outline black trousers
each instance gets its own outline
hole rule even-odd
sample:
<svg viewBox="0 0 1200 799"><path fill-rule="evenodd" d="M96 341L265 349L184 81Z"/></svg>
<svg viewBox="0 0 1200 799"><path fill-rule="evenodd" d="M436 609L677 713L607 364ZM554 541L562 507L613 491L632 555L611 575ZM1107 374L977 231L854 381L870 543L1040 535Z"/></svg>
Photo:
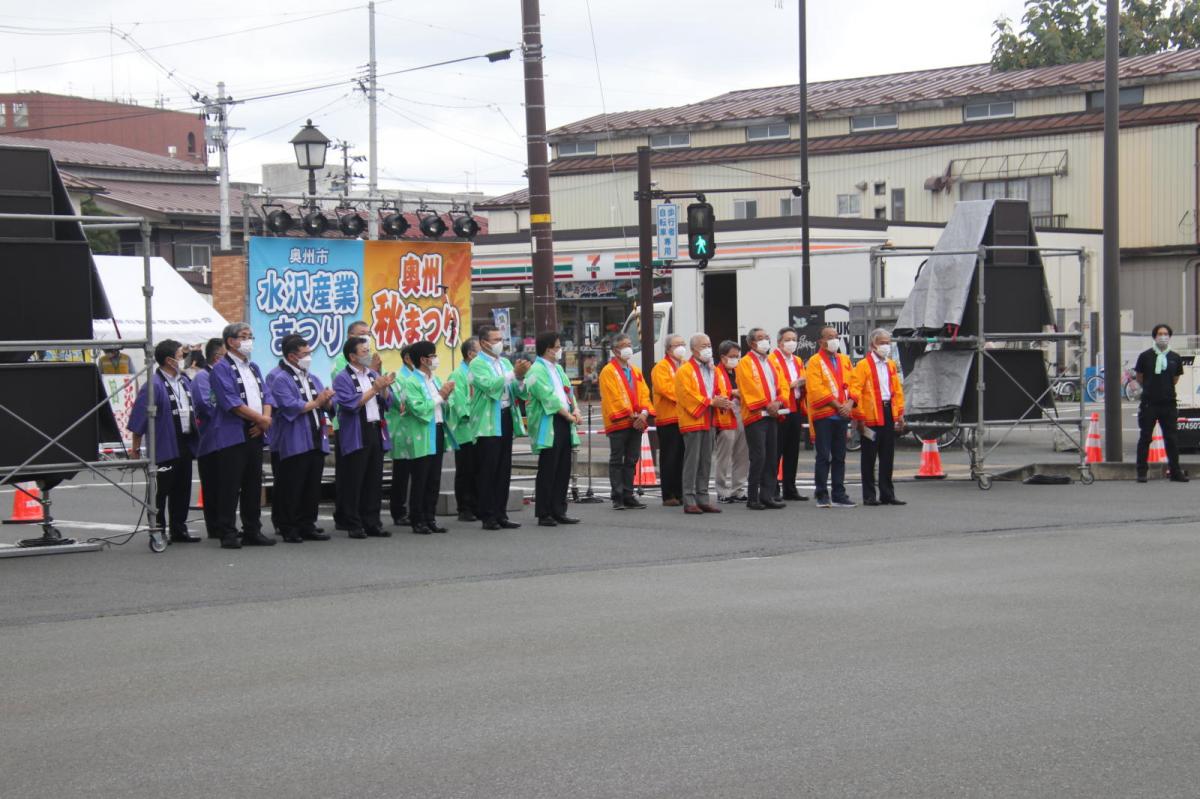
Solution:
<svg viewBox="0 0 1200 799"><path fill-rule="evenodd" d="M1138 422L1140 433L1137 445L1136 468L1139 473L1146 473L1148 469L1148 455L1156 422L1161 428L1163 441L1168 460L1168 464L1172 474L1179 473L1179 459L1177 441L1177 407L1174 402L1158 403L1143 402L1138 408Z"/></svg>
<svg viewBox="0 0 1200 799"><path fill-rule="evenodd" d="M380 423L366 421L365 414L361 414L359 422L362 426L363 447L351 453L342 453L337 465L341 478L341 489L343 493L343 509L346 525L350 530L368 531L382 529L381 517L383 466L383 454Z"/></svg>
<svg viewBox="0 0 1200 799"><path fill-rule="evenodd" d="M553 446L540 452L538 458L538 466L535 485L535 513L538 518L567 516L567 493L570 481L571 451L570 423L560 415L556 414L553 419L554 441Z"/></svg>
<svg viewBox="0 0 1200 799"><path fill-rule="evenodd" d="M159 463L156 472L156 504L158 525L172 533L180 533L185 532L191 496L192 468L192 458L186 455L179 458ZM181 442L180 447L187 446Z"/></svg>
<svg viewBox="0 0 1200 799"><path fill-rule="evenodd" d="M804 429L805 417L796 411L783 417L783 421L778 424L778 440L777 444L782 464L782 491L785 496L794 496L797 492L796 484L798 461Z"/></svg>
<svg viewBox="0 0 1200 799"><path fill-rule="evenodd" d="M874 440L870 440L866 435L861 436L861 474L863 499L876 499L875 463L878 457L878 499L887 501L896 499L892 477L896 436L890 403L883 403L883 422L881 426L868 428L876 434Z"/></svg>
<svg viewBox="0 0 1200 799"><path fill-rule="evenodd" d="M609 478L613 503L626 503L635 501L633 481L640 452L641 432L630 427L607 434L610 449L609 466ZM680 465L680 492L682 495L682 459Z"/></svg>
<svg viewBox="0 0 1200 799"><path fill-rule="evenodd" d="M436 453L409 461L410 467L411 484L408 514L413 527L419 523L430 524L434 523L441 481L444 452L444 426L438 423L436 437Z"/></svg>
<svg viewBox="0 0 1200 799"><path fill-rule="evenodd" d="M393 459L391 467L391 482L389 494L389 509L393 523L399 525L406 515L412 520L411 510L408 504L410 492L410 481L413 462L409 459Z"/></svg>
<svg viewBox="0 0 1200 799"><path fill-rule="evenodd" d="M682 501L683 493L683 483L682 479L684 450L683 439L677 423L659 424L657 428L660 455L659 460L659 472L663 500L675 499Z"/></svg>
<svg viewBox="0 0 1200 799"><path fill-rule="evenodd" d="M202 511L207 534L211 536L219 535L219 522L216 510L218 501L217 496L218 490L214 452L198 457L197 461L203 504Z"/></svg>
<svg viewBox="0 0 1200 799"><path fill-rule="evenodd" d="M496 523L507 518L506 507L511 479L513 436L513 423L510 411L506 409L501 412L501 434L497 436L483 436L476 440L476 453L478 461L478 475L477 490L479 510L477 514L483 523Z"/></svg>
<svg viewBox="0 0 1200 799"><path fill-rule="evenodd" d="M238 535L236 520L239 508L243 535L261 534L262 450L262 438L251 438L243 442L214 452L216 470L219 532L222 538L232 538Z"/></svg>
<svg viewBox="0 0 1200 799"><path fill-rule="evenodd" d="M469 513L478 516L478 497L477 488L478 482L477 455L475 442L461 445L454 455L455 467L454 489L457 508L459 513Z"/></svg>
<svg viewBox="0 0 1200 799"><path fill-rule="evenodd" d="M279 458L273 454L272 459L274 478L274 488L272 504L272 519L276 532L283 537L315 532L324 462L324 453L318 449L284 458Z"/></svg>
<svg viewBox="0 0 1200 799"><path fill-rule="evenodd" d="M749 502L754 502L773 499L777 485L778 452L777 441L779 425L775 420L767 415L757 421L744 427L749 457L749 472L747 480L747 494Z"/></svg>

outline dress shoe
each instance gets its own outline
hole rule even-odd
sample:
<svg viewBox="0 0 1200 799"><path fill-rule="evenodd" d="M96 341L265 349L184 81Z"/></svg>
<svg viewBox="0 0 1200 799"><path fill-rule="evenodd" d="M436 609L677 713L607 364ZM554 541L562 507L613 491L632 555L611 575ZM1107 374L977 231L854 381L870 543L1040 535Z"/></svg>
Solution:
<svg viewBox="0 0 1200 799"><path fill-rule="evenodd" d="M176 532L172 532L170 535L170 541L177 543L193 543L202 541L201 537L193 535L187 530Z"/></svg>
<svg viewBox="0 0 1200 799"><path fill-rule="evenodd" d="M474 522L479 521L478 517L474 513L467 511L460 511L457 517L459 521L468 522Z"/></svg>
<svg viewBox="0 0 1200 799"><path fill-rule="evenodd" d="M907 505L907 502L895 498L891 498L883 501L882 500L882 504L894 506L902 506Z"/></svg>
<svg viewBox="0 0 1200 799"><path fill-rule="evenodd" d="M1135 480L1139 483L1148 483L1148 478L1147 474L1143 473L1138 473Z"/></svg>
<svg viewBox="0 0 1200 799"><path fill-rule="evenodd" d="M281 540L286 543L302 543L304 539L301 534L289 534L281 536Z"/></svg>
<svg viewBox="0 0 1200 799"><path fill-rule="evenodd" d="M785 503L779 501L771 500L767 500L762 502L763 506L767 509L771 510L778 509L783 509L787 507Z"/></svg>
<svg viewBox="0 0 1200 799"><path fill-rule="evenodd" d="M783 502L784 498L783 494L777 491L772 498L774 502Z"/></svg>
<svg viewBox="0 0 1200 799"><path fill-rule="evenodd" d="M494 531L502 529L501 525L496 522L484 522L481 529L489 531Z"/></svg>
<svg viewBox="0 0 1200 799"><path fill-rule="evenodd" d="M427 525L433 533L447 533L448 529L444 527L437 525L435 521L435 523L427 523Z"/></svg>
<svg viewBox="0 0 1200 799"><path fill-rule="evenodd" d="M798 492L792 492L784 494L784 499L788 501L807 501L808 497Z"/></svg>
<svg viewBox="0 0 1200 799"><path fill-rule="evenodd" d="M501 519L498 523L501 528L506 529L516 529L521 527L521 524L512 521L508 519Z"/></svg>
<svg viewBox="0 0 1200 799"><path fill-rule="evenodd" d="M404 515L398 518L393 517L393 526L403 527L408 526L412 523L410 518L408 515Z"/></svg>
<svg viewBox="0 0 1200 799"><path fill-rule="evenodd" d="M738 494L730 498L730 501L736 503L743 503L748 502L748 496L744 494Z"/></svg>
<svg viewBox="0 0 1200 799"><path fill-rule="evenodd" d="M685 505L683 508L683 512L686 514L702 514L705 512L697 505Z"/></svg>
<svg viewBox="0 0 1200 799"><path fill-rule="evenodd" d="M628 500L624 502L625 508L630 509L645 509L647 506L643 503L635 499L636 500Z"/></svg>
<svg viewBox="0 0 1200 799"><path fill-rule="evenodd" d="M682 504L681 500L674 498L666 499L662 503L664 507L677 507Z"/></svg>
<svg viewBox="0 0 1200 799"><path fill-rule="evenodd" d="M708 513L722 513L721 509L711 504L701 504L697 506L703 511L701 512Z"/></svg>
<svg viewBox="0 0 1200 799"><path fill-rule="evenodd" d="M870 507L880 506L888 503L881 503L878 499L872 498L864 498L862 504L865 506L872 506Z"/></svg>
<svg viewBox="0 0 1200 799"><path fill-rule="evenodd" d="M367 539L367 533L361 529L352 529L348 531L348 537L352 539Z"/></svg>
<svg viewBox="0 0 1200 799"><path fill-rule="evenodd" d="M540 517L538 520L538 526L549 527L557 527L558 523L554 519L550 517Z"/></svg>
<svg viewBox="0 0 1200 799"><path fill-rule="evenodd" d="M264 535L260 532L249 534L243 534L242 539L243 546L274 546L277 541L273 538Z"/></svg>
<svg viewBox="0 0 1200 799"><path fill-rule="evenodd" d="M420 535L429 535L433 533L433 530L423 523L417 523L412 525L412 533Z"/></svg>
<svg viewBox="0 0 1200 799"><path fill-rule="evenodd" d="M316 533L323 534L325 533L325 529L323 527L317 526L314 529Z"/></svg>
<svg viewBox="0 0 1200 799"><path fill-rule="evenodd" d="M381 528L370 528L365 530L367 536L372 537L391 537L392 533L388 530Z"/></svg>
<svg viewBox="0 0 1200 799"><path fill-rule="evenodd" d="M1190 478L1185 474L1181 472L1173 472L1169 478L1170 482L1183 483L1190 482Z"/></svg>
<svg viewBox="0 0 1200 799"><path fill-rule="evenodd" d="M551 517L560 525L572 525L580 523L581 520L577 518L565 516L556 516Z"/></svg>
<svg viewBox="0 0 1200 799"><path fill-rule="evenodd" d="M755 500L748 500L746 504L746 508L750 510L766 510L767 506L760 502Z"/></svg>
<svg viewBox="0 0 1200 799"><path fill-rule="evenodd" d="M235 536L222 537L220 547L226 549L242 549L242 543L239 537Z"/></svg>
<svg viewBox="0 0 1200 799"><path fill-rule="evenodd" d="M316 541L326 541L331 540L331 536L324 532L322 528L315 528L314 530L302 533L303 540Z"/></svg>

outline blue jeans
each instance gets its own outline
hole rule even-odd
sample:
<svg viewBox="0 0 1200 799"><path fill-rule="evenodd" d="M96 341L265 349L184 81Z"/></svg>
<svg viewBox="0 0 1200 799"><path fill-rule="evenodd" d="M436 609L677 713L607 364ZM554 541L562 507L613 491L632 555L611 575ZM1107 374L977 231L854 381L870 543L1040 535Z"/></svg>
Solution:
<svg viewBox="0 0 1200 799"><path fill-rule="evenodd" d="M835 416L814 421L816 454L815 465L815 495L818 500L830 498L827 481L832 475L832 497L833 501L849 500L844 484L846 443L849 420L839 416Z"/></svg>

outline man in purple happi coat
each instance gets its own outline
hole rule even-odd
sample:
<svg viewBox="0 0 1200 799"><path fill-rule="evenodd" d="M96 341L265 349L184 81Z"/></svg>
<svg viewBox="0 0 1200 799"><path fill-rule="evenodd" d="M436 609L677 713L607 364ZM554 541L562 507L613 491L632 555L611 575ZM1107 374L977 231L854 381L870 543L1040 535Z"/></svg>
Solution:
<svg viewBox="0 0 1200 799"><path fill-rule="evenodd" d="M204 363L191 382L191 397L199 434L196 456L201 487L202 509L208 538L217 539L221 538L216 512L216 496L218 490L216 480L212 416L216 403L211 383L212 367L226 356L226 352L222 339L212 338L205 344Z"/></svg>
<svg viewBox="0 0 1200 799"><path fill-rule="evenodd" d="M369 536L388 537L391 533L383 528L380 516L382 496L383 456L392 444L386 428L385 413L392 401L390 386L396 381L394 375L380 375L371 368L372 359L368 339L360 337L351 337L342 348L348 366L334 376L333 386L339 422L338 488L342 493L342 510L349 537L363 539Z"/></svg>

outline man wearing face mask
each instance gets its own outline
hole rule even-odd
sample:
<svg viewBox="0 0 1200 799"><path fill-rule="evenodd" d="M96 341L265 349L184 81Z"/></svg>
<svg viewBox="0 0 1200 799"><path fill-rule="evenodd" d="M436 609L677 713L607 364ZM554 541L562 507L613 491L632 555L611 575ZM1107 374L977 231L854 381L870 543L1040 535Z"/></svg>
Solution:
<svg viewBox="0 0 1200 799"><path fill-rule="evenodd" d="M274 483L272 502L272 517L277 532L285 543L300 543L305 540L329 540L331 536L317 531L316 525L324 463L329 447L325 430L326 414L332 407L333 389L324 387L310 369L312 361L311 348L303 336L292 334L284 337L281 343L282 359L267 377L267 386L275 400L274 421L269 435Z"/></svg>
<svg viewBox="0 0 1200 799"><path fill-rule="evenodd" d="M440 488L443 460L447 444L455 448L456 443L446 424L449 398L455 387L453 380L442 383L435 373L440 364L435 344L423 340L414 343L409 349L410 358L417 370L402 380L401 390L405 396L405 411L400 420L401 435L405 440L405 446L411 456L410 474L411 486L408 512L413 534L446 533L447 529L437 524L435 515Z"/></svg>
<svg viewBox="0 0 1200 799"><path fill-rule="evenodd" d="M675 378L679 428L684 440L683 488L684 500L684 514L721 513L710 500L709 489L714 431L736 429L732 414L732 388L723 369L716 368L713 363L713 352L709 336L697 332L690 340L692 356L676 373Z"/></svg>
<svg viewBox="0 0 1200 799"><path fill-rule="evenodd" d="M197 441L197 430L189 388L189 380L180 370L184 347L177 341L167 339L155 346L154 356L158 367L151 382L155 395L156 516L152 525L169 531L170 540L176 542L199 542L201 537L191 535L186 526L191 494L192 460ZM141 441L148 428L148 387L143 387L139 393L130 414L128 428L132 433L131 458L140 458Z"/></svg>
<svg viewBox="0 0 1200 799"><path fill-rule="evenodd" d="M777 436L785 386L783 375L769 357L770 349L769 336L763 328L754 327L747 334L748 352L739 362L736 373L736 380L741 396L741 412L749 454L748 495L747 508L751 510L783 509L785 504L775 501L777 478Z"/></svg>
<svg viewBox="0 0 1200 799"><path fill-rule="evenodd" d="M335 469L334 523L337 530L349 530L343 511L342 500L343 492L336 476L340 472ZM346 339L357 337L370 340L370 326L363 320L356 320L346 328ZM329 379L331 387L335 378L347 368L347 362L343 352L339 351L333 362ZM340 422L336 413L332 420L335 437L335 463L340 454L340 448L336 446ZM376 353L370 368L377 372L382 372L381 357Z"/></svg>
<svg viewBox="0 0 1200 799"><path fill-rule="evenodd" d="M386 420L392 436L390 453L391 463L391 474L389 498L389 512L394 526L402 527L411 525L409 502L412 456L407 440L402 434L407 394L403 387L407 379L418 374L411 356L412 344L401 348L401 366L395 374L397 385L393 393L394 400L387 410Z"/></svg>
<svg viewBox="0 0 1200 799"><path fill-rule="evenodd" d="M480 350L478 339L473 336L463 341L460 346L462 361L453 373L455 387L450 397L448 409L449 416L448 427L458 444L458 448L454 453L455 474L454 491L459 521L478 522L477 507L477 460L475 444L475 428L471 415L471 393L469 371L471 362L477 357Z"/></svg>
<svg viewBox="0 0 1200 799"><path fill-rule="evenodd" d="M654 409L641 370L632 364L633 353L631 338L621 333L612 342L613 358L602 368L598 379L601 399L602 417L610 449L609 474L613 510L642 509L647 507L636 498L634 480L642 434L647 428Z"/></svg>
<svg viewBox="0 0 1200 799"><path fill-rule="evenodd" d="M538 458L535 492L535 512L540 526L575 525L580 520L567 516L567 495L570 479L571 451L580 444L576 430L581 419L570 384L561 365L562 349L559 334L555 332L543 332L536 337L535 346L538 357L526 376L525 385L529 395L527 406L531 450Z"/></svg>
<svg viewBox="0 0 1200 799"><path fill-rule="evenodd" d="M851 508L856 507L847 494L844 483L846 446L849 421L854 409L854 402L849 393L849 379L852 366L849 357L840 353L840 341L836 329L827 327L822 330L818 352L810 358L806 367L806 392L810 425L817 452L815 465L816 505L820 508ZM828 486L832 478L832 493Z"/></svg>
<svg viewBox="0 0 1200 799"><path fill-rule="evenodd" d="M213 431L212 415L217 405L211 383L212 367L225 358L226 352L221 338L213 338L206 343L204 353L206 364L192 381L191 397L199 434L196 453L199 476L203 501L203 514L208 539L220 539L220 534L215 501L218 491L218 485L214 455L215 447Z"/></svg>
<svg viewBox="0 0 1200 799"><path fill-rule="evenodd" d="M853 418L861 439L861 471L864 506L905 505L904 501L897 499L892 478L896 431L903 428L904 401L902 381L895 363L891 358L891 336L885 329L878 328L869 335L870 353L853 367L849 383L850 395L854 403ZM875 465L877 457L879 465L878 494L876 499Z"/></svg>
<svg viewBox="0 0 1200 799"><path fill-rule="evenodd" d="M1154 346L1140 354L1135 365L1135 378L1142 387L1138 417L1140 434L1137 446L1136 473L1138 482L1145 483L1148 479L1148 455L1155 425L1160 426L1168 460L1170 480L1174 482L1189 482L1180 466L1176 436L1177 428L1176 386L1183 372L1182 356L1170 349L1172 330L1167 324L1158 324L1153 328Z"/></svg>
<svg viewBox="0 0 1200 799"><path fill-rule="evenodd" d="M478 514L484 530L516 529L521 525L508 519L506 508L510 489L513 439L526 434L517 401L529 399L523 383L531 364L522 358L514 365L504 357L504 341L500 330L493 326L482 326L479 330L480 352L469 367L471 393L471 416L475 423L478 484Z"/></svg>
<svg viewBox="0 0 1200 799"><path fill-rule="evenodd" d="M725 340L718 346L718 353L722 370L731 383L733 403L732 414L736 427L716 430L714 448L715 483L719 503L747 502L745 490L749 468L749 458L741 410L740 391L737 382L736 370L740 360L740 350L736 342Z"/></svg>
<svg viewBox="0 0 1200 799"><path fill-rule="evenodd" d="M654 407L656 412L655 421L659 444L659 476L661 481L663 506L676 507L682 504L683 439L679 430L675 391L675 375L680 366L689 356L689 351L681 335L671 335L666 342L667 348L665 357L654 367L651 377Z"/></svg>
<svg viewBox="0 0 1200 799"><path fill-rule="evenodd" d="M804 405L805 366L801 359L794 356L798 346L798 333L793 327L783 327L778 334L779 346L770 357L781 376L782 401L778 435L778 446L782 471L782 491L775 498L790 501L806 501L807 497L801 494L796 487L797 468L805 418Z"/></svg>
<svg viewBox="0 0 1200 799"><path fill-rule="evenodd" d="M395 381L394 375L380 375L370 368L373 358L366 338L353 337L342 348L349 366L335 377L333 387L340 422L339 437L340 455L337 467L342 470L340 486L344 494L343 508L350 538L389 537L391 533L384 529L380 519L384 453L391 448L391 440L386 427L385 415L393 402L391 388Z"/></svg>

